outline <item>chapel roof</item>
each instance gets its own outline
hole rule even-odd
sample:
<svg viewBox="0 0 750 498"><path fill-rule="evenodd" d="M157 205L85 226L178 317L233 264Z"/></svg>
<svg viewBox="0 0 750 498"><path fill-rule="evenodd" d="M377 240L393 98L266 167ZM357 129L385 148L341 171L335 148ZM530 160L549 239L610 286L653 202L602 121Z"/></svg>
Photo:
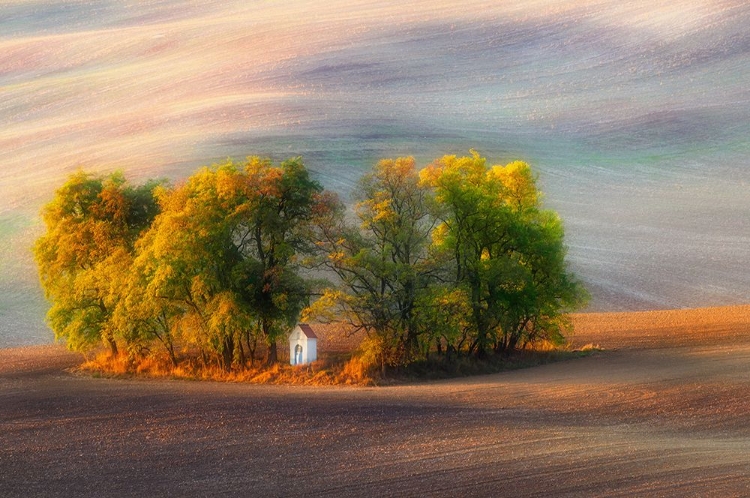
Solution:
<svg viewBox="0 0 750 498"><path fill-rule="evenodd" d="M302 331L308 339L317 339L317 336L310 325L308 324L299 324L299 326Z"/></svg>

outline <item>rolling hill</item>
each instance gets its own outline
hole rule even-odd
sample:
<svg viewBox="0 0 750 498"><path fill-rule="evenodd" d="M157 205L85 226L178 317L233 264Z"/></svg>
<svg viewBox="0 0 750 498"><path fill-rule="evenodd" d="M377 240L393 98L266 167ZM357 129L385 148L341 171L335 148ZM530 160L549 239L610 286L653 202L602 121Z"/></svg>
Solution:
<svg viewBox="0 0 750 498"><path fill-rule="evenodd" d="M68 174L80 167L101 172L123 169L132 180L164 176L178 182L201 165L254 153L279 158L301 155L323 184L346 197L358 176L380 158L411 154L424 164L446 153L463 154L473 147L496 162L524 159L538 170L547 205L559 211L566 223L570 263L594 294L590 309L611 311L727 305L747 302L750 295L750 204L748 197L750 165L750 8L742 1L654 1L623 4L612 0L483 2L416 1L397 4L383 1L191 2L35 1L0 2L0 285L0 346L48 342L52 336L43 323L45 305L28 248L42 229L38 211Z"/></svg>

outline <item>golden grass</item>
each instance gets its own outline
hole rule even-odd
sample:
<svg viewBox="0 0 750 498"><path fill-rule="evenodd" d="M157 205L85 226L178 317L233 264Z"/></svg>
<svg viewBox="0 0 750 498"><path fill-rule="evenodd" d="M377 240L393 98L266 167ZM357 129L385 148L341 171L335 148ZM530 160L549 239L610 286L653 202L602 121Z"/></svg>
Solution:
<svg viewBox="0 0 750 498"><path fill-rule="evenodd" d="M603 349L598 344L588 343L578 348L574 349L573 351L583 352L598 351L602 351Z"/></svg>
<svg viewBox="0 0 750 498"><path fill-rule="evenodd" d="M451 358L432 354L429 359L418 361L406 367L388 370L386 378L382 373L374 351L378 346L362 332L354 333L342 324L315 324L322 359L304 366L290 366L286 354L289 345L283 343L279 349L279 363L269 366L257 361L252 365L248 363L241 367L234 366L229 372L216 365L204 365L195 355L183 357L177 366L173 366L166 355L155 353L136 358L123 356L112 357L104 350L83 364L78 369L98 376L159 378L266 384L283 384L317 386L346 385L353 386L369 386L379 384L395 384L422 379L436 379L486 374L520 368L524 368L586 355L603 350L598 342L572 343L562 348L548 341L537 341L510 355L491 355L481 360L460 355ZM599 317L592 315L595 320Z"/></svg>
<svg viewBox="0 0 750 498"><path fill-rule="evenodd" d="M579 348L565 350L547 341L539 341L511 354L491 355L483 359L460 355L453 357L431 355L429 359L417 361L405 367L389 368L386 377L378 365L371 340L361 335L356 337L342 333L338 328L319 329L321 342L334 351L324 353L319 360L303 366L292 366L285 362L283 354L286 348L280 348L281 356L278 363L270 365L257 361L252 365L248 363L241 367L234 366L228 371L215 364L205 365L195 355L182 358L178 365L174 366L166 355L154 353L138 358L122 354L113 358L107 350L98 353L78 367L79 371L106 377L124 377L159 378L282 385L330 386L334 385L365 386L409 382L419 379L437 379L486 374L521 368L525 368L576 357L601 350L599 346L592 343Z"/></svg>
<svg viewBox="0 0 750 498"><path fill-rule="evenodd" d="M205 366L195 359L187 359L175 367L165 358L157 356L148 356L137 361L122 355L114 357L108 353L102 352L79 366L77 370L98 376L117 377L167 378L172 379L220 381L225 382L243 382L257 384L282 384L316 386L339 385L370 386L375 384L376 380L365 363L357 357L348 360L340 359L322 359L303 366L294 366L278 363L272 365L250 366L243 368L234 368L228 371L213 365Z"/></svg>

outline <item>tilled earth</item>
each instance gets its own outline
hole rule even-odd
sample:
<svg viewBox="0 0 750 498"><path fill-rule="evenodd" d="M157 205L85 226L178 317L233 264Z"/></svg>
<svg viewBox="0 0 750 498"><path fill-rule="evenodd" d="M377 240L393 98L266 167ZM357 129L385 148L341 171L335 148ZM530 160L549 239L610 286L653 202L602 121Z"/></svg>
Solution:
<svg viewBox="0 0 750 498"><path fill-rule="evenodd" d="M54 346L0 350L0 496L474 496L749 496L750 487L750 306L665 312L577 315L576 345L593 343L605 349L590 356L535 368L486 376L388 388L320 388L265 386L204 382L99 379L67 373L81 358Z"/></svg>

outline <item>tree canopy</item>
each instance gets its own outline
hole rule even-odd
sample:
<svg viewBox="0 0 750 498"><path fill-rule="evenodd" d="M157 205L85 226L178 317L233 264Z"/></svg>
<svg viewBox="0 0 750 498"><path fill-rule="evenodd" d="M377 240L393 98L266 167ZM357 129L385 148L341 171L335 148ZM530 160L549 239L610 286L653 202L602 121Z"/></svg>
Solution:
<svg viewBox="0 0 750 498"><path fill-rule="evenodd" d="M129 186L121 173L116 173L104 178L78 171L56 193L54 199L44 208L43 217L47 230L36 242L34 251L42 286L52 305L47 318L57 338L66 340L73 349L83 350L102 340L109 346L113 354L117 354L117 343L110 319L120 297L118 289L121 278L132 257L135 242L142 231L148 227L156 212L156 204L152 194L158 182L150 182L138 187Z"/></svg>
<svg viewBox="0 0 750 498"><path fill-rule="evenodd" d="M105 344L113 355L123 351L132 356L164 353L175 367L186 358L199 358L204 365L216 365L226 370L252 364L262 350L268 363L277 361L277 345L301 317L342 321L367 332L370 347L381 368L402 366L433 354L480 356L507 352L542 340L560 345L570 327L566 314L583 303L587 293L566 267L563 227L557 213L544 209L531 168L523 161L492 167L475 151L470 156L444 156L420 170L411 156L381 160L358 182L351 211L312 178L299 157L278 164L253 156L242 163L230 162L203 168L175 187L156 180L132 187L120 172L101 178L80 171L70 177L43 211L47 232L36 242L35 253L42 285L52 305L47 318L57 337L78 351Z"/></svg>
<svg viewBox="0 0 750 498"><path fill-rule="evenodd" d="M422 180L433 187L440 207L437 215L442 223L438 228L434 242L436 250L445 254L451 261L452 274L449 278L455 288L463 289L470 313L468 319L474 332L474 338L468 349L482 356L491 348L498 352L514 349L520 343L542 338L560 344L565 327L564 313L582 304L586 297L584 289L567 270L564 260L565 254L562 223L556 213L542 209L535 178L528 164L517 161L504 166L487 166L484 158L474 151L468 157L444 156L422 171Z"/></svg>
<svg viewBox="0 0 750 498"><path fill-rule="evenodd" d="M407 364L421 355L428 356L432 345L440 352L473 354L504 353L542 339L559 346L570 327L565 314L584 303L587 293L566 267L562 224L556 213L542 208L536 180L528 164L517 161L504 166L488 166L485 159L473 151L469 157L445 156L417 172L413 158L384 159L360 182L355 209L360 226L348 225L341 214L323 240L328 255L327 264L340 278L339 287L328 290L318 307L334 305L351 324L375 336L381 363L395 366Z"/></svg>
<svg viewBox="0 0 750 498"><path fill-rule="evenodd" d="M383 159L375 167L373 172L362 177L355 195L358 201L355 207L357 223L346 220L342 208L322 227L319 245L326 253L325 264L339 279L343 292L329 288L317 308L334 304L339 313L338 319L346 319L379 339L379 357L381 365L408 363L419 352L419 336L425 331L419 320L418 303L430 283L431 264L427 249L434 220L430 212L431 194L420 182L413 158Z"/></svg>

